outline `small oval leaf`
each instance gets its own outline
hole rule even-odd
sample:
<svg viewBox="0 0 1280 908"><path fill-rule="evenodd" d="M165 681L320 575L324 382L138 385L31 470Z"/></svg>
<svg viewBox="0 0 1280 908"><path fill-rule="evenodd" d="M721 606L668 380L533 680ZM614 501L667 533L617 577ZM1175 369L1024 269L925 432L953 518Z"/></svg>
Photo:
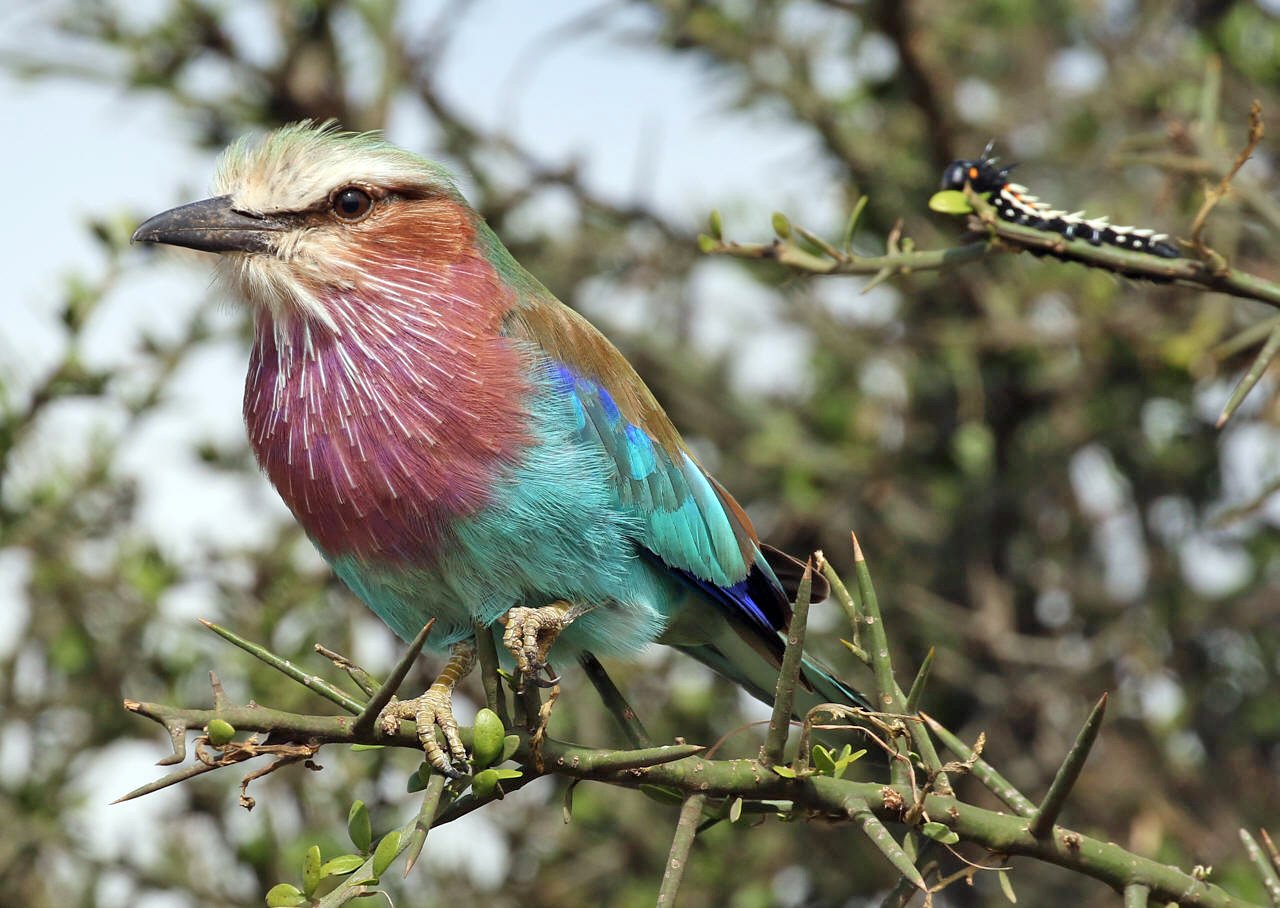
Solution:
<svg viewBox="0 0 1280 908"><path fill-rule="evenodd" d="M409 777L407 785L407 792L412 793L423 790L426 786L428 780L434 771L431 764L425 759L416 772Z"/></svg>
<svg viewBox="0 0 1280 908"><path fill-rule="evenodd" d="M349 813L347 826L350 839L357 849L361 852L368 853L371 843L371 822L368 809L363 801L357 800L352 803Z"/></svg>
<svg viewBox="0 0 1280 908"><path fill-rule="evenodd" d="M499 780L498 771L493 769L485 769L475 775L472 781L472 792L478 798L488 798L494 794Z"/></svg>
<svg viewBox="0 0 1280 908"><path fill-rule="evenodd" d="M831 754L822 744L815 744L812 749L812 761L814 766L820 774L827 775L834 775L836 768L836 763Z"/></svg>
<svg viewBox="0 0 1280 908"><path fill-rule="evenodd" d="M506 732L501 720L493 710L482 708L475 715L472 751L474 767L479 770L483 770L501 759L504 746L504 739Z"/></svg>
<svg viewBox="0 0 1280 908"><path fill-rule="evenodd" d="M372 870L375 876L381 877L398 854L401 835L400 830L396 829L386 834L379 842L374 852Z"/></svg>
<svg viewBox="0 0 1280 908"><path fill-rule="evenodd" d="M744 801L742 797L736 797L730 806L728 815L731 822L735 823L741 818Z"/></svg>
<svg viewBox="0 0 1280 908"><path fill-rule="evenodd" d="M520 739L518 735L511 734L504 737L503 748L501 759L497 762L505 762L513 758L520 746Z"/></svg>
<svg viewBox="0 0 1280 908"><path fill-rule="evenodd" d="M322 878L334 875L342 875L350 873L357 869L365 862L366 858L359 854L344 854L331 859L322 865L321 870Z"/></svg>
<svg viewBox="0 0 1280 908"><path fill-rule="evenodd" d="M931 210L946 214L958 215L970 213L973 209L963 192L955 190L943 190L936 193L930 198L928 206Z"/></svg>
<svg viewBox="0 0 1280 908"><path fill-rule="evenodd" d="M924 824L921 828L921 832L926 836L934 840L947 845L956 843L960 840L958 834L942 823L930 821Z"/></svg>
<svg viewBox="0 0 1280 908"><path fill-rule="evenodd" d="M313 844L307 851L304 857L303 868L303 892L309 900L314 895L322 877L320 872L322 861L320 846Z"/></svg>
<svg viewBox="0 0 1280 908"><path fill-rule="evenodd" d="M236 734L236 730L231 724L224 720L215 718L208 723L207 732L210 743L215 747L223 747L230 743Z"/></svg>
<svg viewBox="0 0 1280 908"><path fill-rule="evenodd" d="M718 210L714 209L710 212L709 223L709 228L711 236L717 240L721 240L723 236L722 217Z"/></svg>
<svg viewBox="0 0 1280 908"><path fill-rule="evenodd" d="M305 904L306 899L302 892L296 886L286 883L280 883L270 889L266 895L266 904L271 908L292 908Z"/></svg>

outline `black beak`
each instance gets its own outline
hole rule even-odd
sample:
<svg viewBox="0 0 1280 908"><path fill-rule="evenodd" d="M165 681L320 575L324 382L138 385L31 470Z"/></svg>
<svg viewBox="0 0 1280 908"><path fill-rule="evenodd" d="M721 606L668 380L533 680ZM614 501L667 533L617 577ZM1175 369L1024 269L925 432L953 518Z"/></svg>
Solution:
<svg viewBox="0 0 1280 908"><path fill-rule="evenodd" d="M265 216L249 214L232 209L231 197L227 195L190 203L160 213L146 220L133 234L132 242L167 244L212 252L268 252L274 250L276 237L282 231L294 225L282 216Z"/></svg>

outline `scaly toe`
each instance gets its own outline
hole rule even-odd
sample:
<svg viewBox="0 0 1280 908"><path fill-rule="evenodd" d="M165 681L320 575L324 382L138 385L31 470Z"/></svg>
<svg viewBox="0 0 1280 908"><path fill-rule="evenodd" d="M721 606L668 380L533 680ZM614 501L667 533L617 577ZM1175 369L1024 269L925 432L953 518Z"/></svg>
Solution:
<svg viewBox="0 0 1280 908"><path fill-rule="evenodd" d="M552 687L560 680L551 670L547 660L549 652L559 635L572 620L578 610L561 603L541 608L515 607L509 610L502 620L505 625L503 644L514 656L520 676L520 690L531 682L540 687ZM547 681L539 677L545 671L551 676Z"/></svg>
<svg viewBox="0 0 1280 908"><path fill-rule="evenodd" d="M417 734L427 760L438 771L450 778L459 778L462 774L451 763L467 763L467 754L459 736L457 723L452 713L450 692L431 689L416 699L401 701L394 700L385 707L379 719L380 726L385 733L392 734L398 731L401 720L410 719L414 721ZM436 734L437 727L442 732L448 752L442 748Z"/></svg>

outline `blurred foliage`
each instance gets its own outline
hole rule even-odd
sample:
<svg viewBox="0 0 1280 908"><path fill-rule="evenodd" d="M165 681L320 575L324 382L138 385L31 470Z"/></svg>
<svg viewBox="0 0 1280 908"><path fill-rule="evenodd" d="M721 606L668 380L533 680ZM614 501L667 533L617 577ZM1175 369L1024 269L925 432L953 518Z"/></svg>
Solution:
<svg viewBox="0 0 1280 908"><path fill-rule="evenodd" d="M1078 266L1014 256L901 280L860 303L855 280L799 279L770 264L720 263L779 291L777 312L811 342L803 391L745 397L733 381L733 353L711 357L695 343L697 232L647 205L600 197L571 165L548 163L441 91L436 67L460 21L486 15L483 4L450 3L413 29L392 0L250 3L271 54L248 54L213 0L167 0L140 18L120 4L74 0L49 16L48 29L82 56L31 51L5 63L33 79L74 76L164 98L210 150L251 129L307 117L376 129L394 104L412 106L433 124L441 153L464 168L478 206L525 264L566 302L623 293L649 300L644 330L626 331L591 309L770 540L797 553L821 547L844 569L848 528L856 528L873 566L902 671L938 647L926 709L970 740L984 730L990 756L1028 794L1038 794L1099 691L1114 691L1112 718L1064 819L1164 861L1215 865L1215 880L1256 897L1234 829L1273 821L1280 798L1280 540L1275 531L1280 406L1268 378L1222 432L1211 421L1252 352L1216 353L1215 346L1266 315L1265 307L1180 288L1138 285ZM407 754L322 752L323 772L283 771L257 787L260 809L244 818L230 778L187 785L111 851L85 829L120 790L86 786L96 767L161 751L153 727L119 708L123 695L195 704L208 696L205 672L216 666L236 695L303 712L319 706L305 691L206 636L174 602L196 588L209 617L320 671L311 642L358 653L357 636L381 633L284 520L270 542L177 556L138 527L137 488L116 465L120 445L162 406L171 376L210 342L248 343L241 324L212 328L202 313L176 341L138 337L138 369L98 375L82 366L77 341L99 303L149 265L123 242L136 211L92 227L110 264L104 275L63 280L64 361L29 388L0 367L0 557L20 583L20 641L0 648L0 827L0 892L5 902L33 906L112 904L254 904L279 879L296 879L316 830L334 830L323 854L339 854L342 813L359 796L386 830L406 810ZM871 196L855 244L878 250L897 219L926 248L955 242L955 224L924 207L947 161L975 155L989 138L1023 163L1017 178L1059 205L1184 233L1201 199L1200 181L1183 171L1110 164L1112 152L1159 148L1204 157L1205 142L1231 160L1251 98L1280 110L1280 28L1271 3L1065 3L839 0L765 3L652 0L603 6L574 27L652 54L696 58L732 108L780 117L813 136L849 208L860 192ZM538 783L482 815L506 855L478 874L461 861L427 862L396 900L401 905L651 905L677 812L640 796L580 785L570 826L560 822L562 792ZM689 905L855 904L892 884L891 871L838 827L798 824L746 832L721 824L699 838L681 896ZM643 666L609 665L657 740L713 741L741 724L739 695L665 651ZM1275 281L1274 229L1237 195L1216 209L1208 236L1237 265ZM72 458L45 458L36 442L51 411L77 403L117 415ZM1016 864L1014 887L1027 904L1093 904L1113 896L1053 868ZM558 737L603 742L618 737L579 673L552 726ZM193 454L205 468L261 488L245 449L206 444ZM1223 61L1217 124L1208 136L1194 132L1211 57ZM545 228L521 213L549 191L572 201L572 221ZM975 889L947 891L950 905L995 902L997 882L983 878ZM1266 187L1274 163L1265 144L1246 173ZM751 752L759 735L740 731L726 746ZM768 236L767 219L725 228ZM755 206L778 207L761 185Z"/></svg>

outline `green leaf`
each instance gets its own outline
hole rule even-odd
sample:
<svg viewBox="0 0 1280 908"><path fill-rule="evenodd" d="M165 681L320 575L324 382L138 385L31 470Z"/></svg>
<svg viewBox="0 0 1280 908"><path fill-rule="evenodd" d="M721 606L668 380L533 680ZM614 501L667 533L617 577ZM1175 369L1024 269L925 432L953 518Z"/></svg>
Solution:
<svg viewBox="0 0 1280 908"><path fill-rule="evenodd" d="M485 769L475 775L472 781L472 793L478 798L487 798L495 794L499 779L497 770L491 769Z"/></svg>
<svg viewBox="0 0 1280 908"><path fill-rule="evenodd" d="M924 824L921 828L921 832L928 837L943 844L948 845L956 843L960 840L959 835L942 823L930 821Z"/></svg>
<svg viewBox="0 0 1280 908"><path fill-rule="evenodd" d="M320 871L322 878L334 875L343 875L352 872L360 867L367 859L361 854L345 854L336 857L323 864Z"/></svg>
<svg viewBox="0 0 1280 908"><path fill-rule="evenodd" d="M705 234L699 234L697 238L698 247L701 252L708 254L713 252L719 247L719 242L712 236Z"/></svg>
<svg viewBox="0 0 1280 908"><path fill-rule="evenodd" d="M717 210L713 209L710 214L709 221L709 228L711 236L717 240L722 240L723 236L723 231L721 213Z"/></svg>
<svg viewBox="0 0 1280 908"><path fill-rule="evenodd" d="M501 759L504 746L505 729L500 718L493 710L482 708L475 715L472 750L474 767L478 770L483 770Z"/></svg>
<svg viewBox="0 0 1280 908"><path fill-rule="evenodd" d="M271 908L289 908L304 905L307 900L302 891L292 884L280 883L270 889L266 895L266 904Z"/></svg>
<svg viewBox="0 0 1280 908"><path fill-rule="evenodd" d="M998 871L998 877L1002 891L1010 903L1017 904L1017 898L1012 886L1010 878L1010 874L1006 871Z"/></svg>
<svg viewBox="0 0 1280 908"><path fill-rule="evenodd" d="M304 857L303 870L303 892L309 900L314 895L322 877L320 872L322 860L319 846L313 844L307 851Z"/></svg>
<svg viewBox="0 0 1280 908"><path fill-rule="evenodd" d="M742 812L744 802L742 797L738 797L731 803L728 814L730 822L736 823L740 819Z"/></svg>
<svg viewBox="0 0 1280 908"><path fill-rule="evenodd" d="M363 801L357 800L352 803L349 811L347 827L350 840L360 852L368 853L371 842L371 822L368 809Z"/></svg>
<svg viewBox="0 0 1280 908"><path fill-rule="evenodd" d="M822 744L815 744L812 749L812 755L813 765L821 775L834 775L836 766L831 754Z"/></svg>
<svg viewBox="0 0 1280 908"><path fill-rule="evenodd" d="M788 218L780 212L775 212L772 216L772 226L777 236L783 239L789 238L791 234L791 226Z"/></svg>
<svg viewBox="0 0 1280 908"><path fill-rule="evenodd" d="M372 870L375 876L381 877L398 854L401 835L400 830L396 829L386 834L379 842L374 852Z"/></svg>
<svg viewBox="0 0 1280 908"><path fill-rule="evenodd" d="M426 786L428 780L432 774L433 769L430 763L424 760L416 772L409 777L407 784L407 789L408 793L412 793L423 790Z"/></svg>
<svg viewBox="0 0 1280 908"><path fill-rule="evenodd" d="M853 239L858 223L865 208L869 200L867 196L863 195L858 200L854 207L846 224L842 239L841 248L848 252L851 248Z"/></svg>
<svg viewBox="0 0 1280 908"><path fill-rule="evenodd" d="M841 756L836 762L832 773L836 779L842 778L844 773L851 764L858 761L867 753L867 749L861 749L856 752L850 752L851 748L847 744Z"/></svg>
<svg viewBox="0 0 1280 908"><path fill-rule="evenodd" d="M224 747L233 740L237 730L229 723L222 719L215 718L209 722L206 730L211 745L215 747Z"/></svg>
<svg viewBox="0 0 1280 908"><path fill-rule="evenodd" d="M358 743L349 745L352 752L359 752L379 750L385 748L385 745L373 744L361 744Z"/></svg>
<svg viewBox="0 0 1280 908"><path fill-rule="evenodd" d="M677 790L669 787L647 784L640 784L639 790L654 800L664 804L679 806L683 804L684 796Z"/></svg>
<svg viewBox="0 0 1280 908"><path fill-rule="evenodd" d="M498 762L505 762L513 758L520 745L520 739L518 735L511 734L504 737L502 756Z"/></svg>
<svg viewBox="0 0 1280 908"><path fill-rule="evenodd" d="M517 779L523 777L523 772L519 770L506 768L493 769L499 781L510 779Z"/></svg>
<svg viewBox="0 0 1280 908"><path fill-rule="evenodd" d="M792 779L798 778L795 770L788 766L773 766L772 769L776 774L785 778Z"/></svg>
<svg viewBox="0 0 1280 908"><path fill-rule="evenodd" d="M955 190L943 190L936 193L930 198L928 206L931 210L946 214L959 215L969 213L974 210L963 192Z"/></svg>

